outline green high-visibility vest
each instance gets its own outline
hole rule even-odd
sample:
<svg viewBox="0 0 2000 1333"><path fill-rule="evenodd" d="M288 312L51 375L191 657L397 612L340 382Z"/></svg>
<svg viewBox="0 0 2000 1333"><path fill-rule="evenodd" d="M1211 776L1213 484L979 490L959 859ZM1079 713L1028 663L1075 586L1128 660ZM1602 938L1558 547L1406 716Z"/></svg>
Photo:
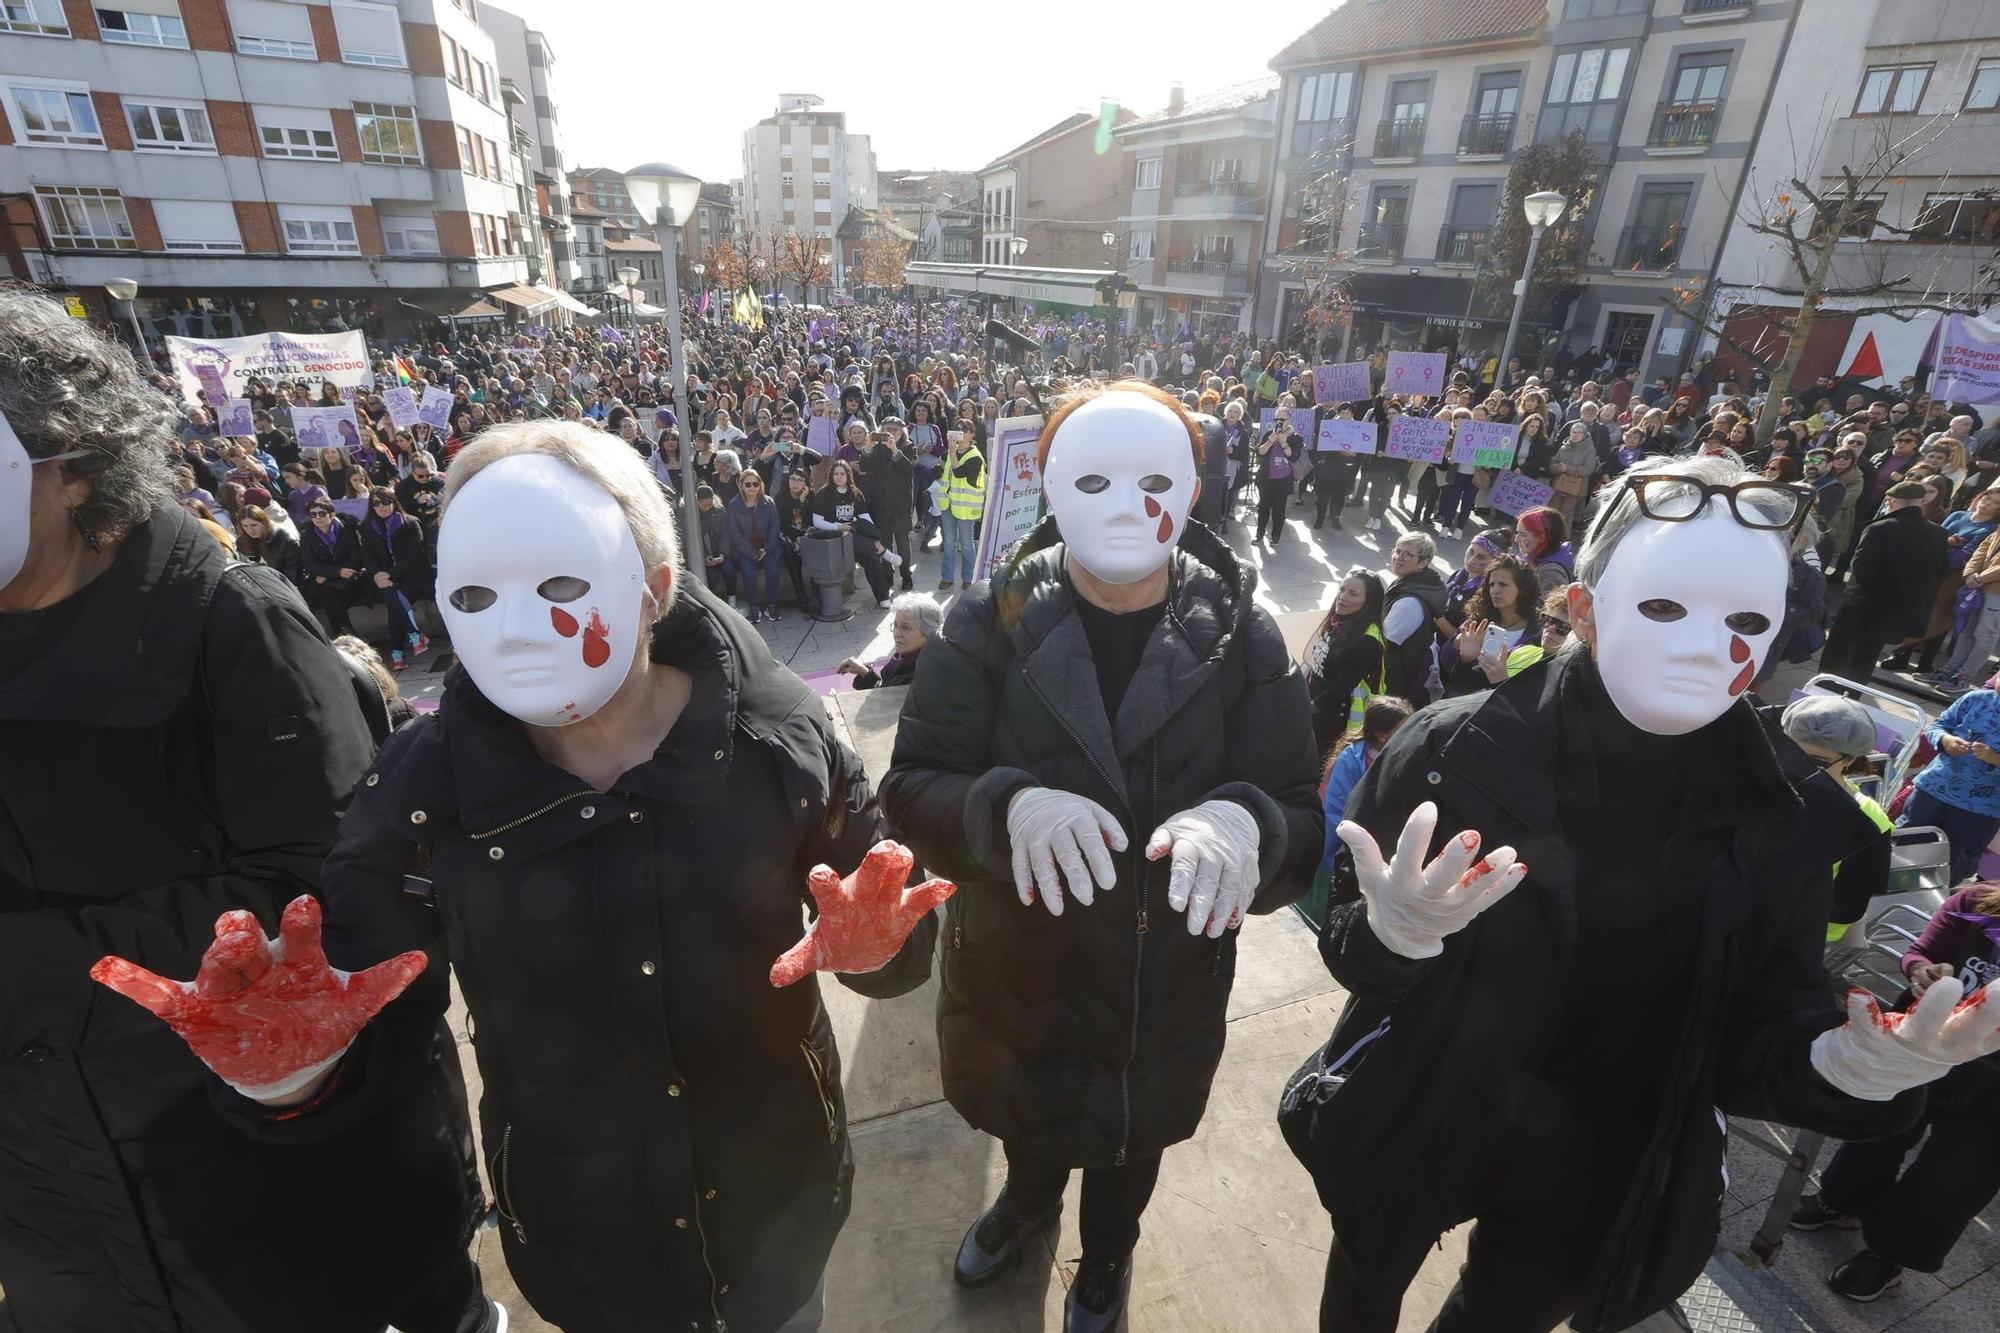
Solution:
<svg viewBox="0 0 2000 1333"><path fill-rule="evenodd" d="M947 494L947 509L953 517L962 520L974 520L982 516L985 500L985 485L982 459L976 449L969 448L955 458L948 457L946 463L949 479ZM968 455L980 463L974 479L970 481L962 480L957 471Z"/></svg>
<svg viewBox="0 0 2000 1333"><path fill-rule="evenodd" d="M1866 794L1849 789L1862 810L1881 832L1893 831L1894 823L1880 804ZM1831 942L1842 937L1853 923L1836 923L1829 924L1826 934L1826 941ZM1837 878L1841 871L1841 863L1836 862L1831 872Z"/></svg>
<svg viewBox="0 0 2000 1333"><path fill-rule="evenodd" d="M1347 724L1349 734L1358 732L1363 728L1366 709L1370 701L1382 692L1384 684L1383 668L1378 658L1378 664L1372 683L1365 679L1356 685L1353 691ZM1378 625L1369 625L1366 630L1366 637L1373 640L1379 645L1385 645L1384 635Z"/></svg>

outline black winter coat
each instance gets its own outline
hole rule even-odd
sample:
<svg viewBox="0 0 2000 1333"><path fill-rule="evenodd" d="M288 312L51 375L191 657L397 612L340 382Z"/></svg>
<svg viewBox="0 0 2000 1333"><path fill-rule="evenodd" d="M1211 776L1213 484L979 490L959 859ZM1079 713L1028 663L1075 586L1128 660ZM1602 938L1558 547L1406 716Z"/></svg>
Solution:
<svg viewBox="0 0 2000 1333"><path fill-rule="evenodd" d="M468 1004L485 1091L479 1110L508 1267L528 1301L567 1333L619 1333L643 1327L765 1333L786 1321L811 1295L849 1208L852 1165L834 1040L815 980L775 989L768 969L801 935L808 873L819 862L850 872L882 834L872 790L857 758L837 739L818 699L720 599L692 580L654 633L652 658L690 671L695 693L655 756L604 793L539 758L517 722L488 704L461 667L448 676L444 708L399 730L359 789L327 868L327 954L336 966L355 967L415 947L449 961ZM433 1025L449 999L443 966L435 966L369 1027L343 1062L338 1094L286 1126L307 1136L364 1115L409 1080L412 1037ZM937 926L929 917L887 969L841 980L864 995L899 995L925 980ZM404 870L424 866L436 908L421 906L404 892Z"/></svg>
<svg viewBox="0 0 2000 1333"><path fill-rule="evenodd" d="M373 751L351 677L295 593L262 565L231 564L196 520L168 506L131 534L47 652L0 684L0 1107L0 1276L9 1317L22 1333L372 1333L462 1254L485 1205L479 1194L456 1054L436 1017L407 1033L409 1077L373 1114L305 1150L253 1141L217 1114L219 1104L261 1121L266 1112L221 1086L164 1022L89 979L89 966L112 952L174 979L193 978L221 913L246 908L274 935L283 904L317 888L339 809Z"/></svg>
<svg viewBox="0 0 2000 1333"><path fill-rule="evenodd" d="M413 600L428 596L431 571L426 554L422 527L417 519L406 517L391 537L377 529L372 518L355 525L368 585L372 588L374 575L379 572L389 572L396 587Z"/></svg>
<svg viewBox="0 0 2000 1333"><path fill-rule="evenodd" d="M1869 523L1861 532L1842 591L1842 604L1878 623L1891 637L1922 634L1928 624L1938 584L1946 571L1949 553L1944 532L1913 507L1892 512Z"/></svg>
<svg viewBox="0 0 2000 1333"><path fill-rule="evenodd" d="M1195 1133L1224 1043L1226 1002L1233 980L1237 936L1192 936L1166 903L1167 863L1144 860L1145 842L1166 818L1211 799L1235 799L1253 812L1262 835L1256 912L1268 913L1302 895L1321 857L1323 825L1307 695L1272 617L1253 604L1254 574L1206 528L1190 522L1174 555L1168 611L1154 631L1115 720L1107 718L1053 519L1036 528L1012 565L955 602L942 632L923 649L882 794L890 824L930 869L959 883L950 905L938 1018L944 1093L971 1125L1052 1162L1100 1168L1159 1151ZM1013 883L1005 810L1014 792L1033 785L1079 793L1116 814L1128 836L1115 889L1058 917L1020 902Z"/></svg>
<svg viewBox="0 0 2000 1333"><path fill-rule="evenodd" d="M366 566L355 525L337 514L333 520L334 538L330 548L321 541L318 529L309 522L300 531L299 546L300 588L315 584L321 576L330 587L352 587L360 585L360 578L344 578L339 571L343 569L362 571Z"/></svg>
<svg viewBox="0 0 2000 1333"><path fill-rule="evenodd" d="M1524 884L1446 941L1439 957L1412 961L1388 951L1371 931L1348 853L1338 856L1322 957L1352 995L1325 1050L1348 1078L1308 1119L1285 1125L1355 1266L1414 1269L1426 1247L1467 1216L1463 1205L1504 1128L1508 1106L1549 1057L1565 1002L1580 892L1557 811L1559 740L1566 674L1592 669L1584 656L1568 651L1481 694L1440 702L1415 714L1365 773L1347 813L1389 849L1418 803L1437 802L1439 840L1477 829L1486 847L1512 845L1532 870ZM1875 830L1847 793L1787 741L1775 749L1749 703L1740 701L1710 730L1742 762L1709 765L1668 849L1676 864L1710 864L1708 876L1681 889L1695 969L1647 1151L1597 1258L1573 1322L1579 1330L1623 1329L1675 1300L1701 1272L1717 1236L1726 1146L1725 1114L1776 1120L1847 1139L1882 1136L1912 1122L1923 1104L1921 1091L1884 1103L1857 1101L1824 1084L1808 1062L1812 1037L1843 1022L1821 967L1834 860L1868 843Z"/></svg>
<svg viewBox="0 0 2000 1333"><path fill-rule="evenodd" d="M913 500L913 458L907 449L892 452L886 445L879 444L861 457L858 465L861 486L868 499L872 517L884 531L892 532L909 529Z"/></svg>

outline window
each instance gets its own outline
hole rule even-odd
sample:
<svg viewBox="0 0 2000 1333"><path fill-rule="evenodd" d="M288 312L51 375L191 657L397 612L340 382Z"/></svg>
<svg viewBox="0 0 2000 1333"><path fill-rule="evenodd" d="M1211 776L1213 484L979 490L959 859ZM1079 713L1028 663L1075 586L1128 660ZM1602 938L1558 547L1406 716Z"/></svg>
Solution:
<svg viewBox="0 0 2000 1333"><path fill-rule="evenodd" d="M1889 114L1912 112L1917 109L1933 66L1927 65L1871 66L1867 68L1854 110L1854 115Z"/></svg>
<svg viewBox="0 0 2000 1333"><path fill-rule="evenodd" d="M1539 136L1545 141L1558 140L1580 129L1591 142L1609 142L1631 54L1629 48L1599 48L1564 51L1554 59Z"/></svg>
<svg viewBox="0 0 2000 1333"><path fill-rule="evenodd" d="M1681 56L1670 90L1670 100L1677 103L1714 102L1720 98L1729 58L1728 52L1704 52Z"/></svg>
<svg viewBox="0 0 2000 1333"><path fill-rule="evenodd" d="M453 84L461 87L465 87L464 60L463 51L449 35L442 35L445 52L446 78Z"/></svg>
<svg viewBox="0 0 2000 1333"><path fill-rule="evenodd" d="M1880 213L1885 201L1883 196L1863 196L1855 200L1853 212L1848 225L1842 231L1841 237L1866 240L1872 238ZM1832 218L1824 214L1815 216L1811 230L1811 239L1817 241L1823 238Z"/></svg>
<svg viewBox="0 0 2000 1333"><path fill-rule="evenodd" d="M1129 256L1133 260L1151 261L1155 254L1155 233L1151 231L1135 231L1131 234Z"/></svg>
<svg viewBox="0 0 2000 1333"><path fill-rule="evenodd" d="M94 11L103 42L181 49L189 49L183 21L175 14L161 14L99 8Z"/></svg>
<svg viewBox="0 0 2000 1333"><path fill-rule="evenodd" d="M104 143L95 111L87 88L80 84L44 85L17 83L10 88L14 127L20 143L50 146L103 148Z"/></svg>
<svg viewBox="0 0 2000 1333"><path fill-rule="evenodd" d="M164 249L170 252L205 253L242 253L244 249L233 208L228 202L155 199L152 204Z"/></svg>
<svg viewBox="0 0 2000 1333"><path fill-rule="evenodd" d="M393 5L337 3L331 6L342 62L352 64L399 68L406 66L399 11Z"/></svg>
<svg viewBox="0 0 2000 1333"><path fill-rule="evenodd" d="M410 217L382 216L380 220L387 254L403 256L433 256L441 253L434 220L429 217Z"/></svg>
<svg viewBox="0 0 2000 1333"><path fill-rule="evenodd" d="M793 146L788 143L780 144L779 152L781 160L788 161L792 159L793 155Z"/></svg>
<svg viewBox="0 0 2000 1333"><path fill-rule="evenodd" d="M1002 213L1005 229L1011 232L1015 226L1014 197L1014 188L1010 186L1003 189L1002 194Z"/></svg>
<svg viewBox="0 0 2000 1333"><path fill-rule="evenodd" d="M1651 0L1566 0L1563 17L1565 21L1573 21L1634 15L1649 12Z"/></svg>
<svg viewBox="0 0 2000 1333"><path fill-rule="evenodd" d="M788 196L793 193L795 177L793 173L781 173L781 193Z"/></svg>
<svg viewBox="0 0 2000 1333"><path fill-rule="evenodd" d="M356 103L353 107L362 161L406 165L422 165L420 135L415 108L373 103Z"/></svg>
<svg viewBox="0 0 2000 1333"><path fill-rule="evenodd" d="M265 157L276 158L339 161L339 153L332 129L330 115L323 109L296 107L256 107L254 112Z"/></svg>
<svg viewBox="0 0 2000 1333"><path fill-rule="evenodd" d="M1625 229L1617 255L1617 267L1633 271L1668 271L1674 267L1685 232L1684 222L1692 194L1692 187L1685 184L1649 184L1642 188L1635 210L1633 224Z"/></svg>
<svg viewBox="0 0 2000 1333"><path fill-rule="evenodd" d="M830 160L831 152L831 144L822 142L815 142L812 147L812 157L817 160Z"/></svg>
<svg viewBox="0 0 2000 1333"><path fill-rule="evenodd" d="M1964 110L1992 110L2000 107L2000 58L1981 60L1977 66L1967 94Z"/></svg>
<svg viewBox="0 0 2000 1333"><path fill-rule="evenodd" d="M1242 161L1238 158L1224 158L1211 161L1209 177L1212 183L1233 183L1242 179Z"/></svg>
<svg viewBox="0 0 2000 1333"><path fill-rule="evenodd" d="M1162 169L1161 158L1150 158L1137 161L1134 189L1139 190L1151 190L1160 188Z"/></svg>
<svg viewBox="0 0 2000 1333"><path fill-rule="evenodd" d="M127 102L124 107L134 147L138 151L182 152L213 155L217 151L208 114L204 106Z"/></svg>
<svg viewBox="0 0 2000 1333"><path fill-rule="evenodd" d="M87 187L59 186L36 186L35 194L51 245L57 249L90 251L101 250L133 251L137 249L123 198L117 190Z"/></svg>
<svg viewBox="0 0 2000 1333"><path fill-rule="evenodd" d="M321 209L282 205L279 210L288 252L300 254L358 254L360 249L351 215L344 210Z"/></svg>
<svg viewBox="0 0 2000 1333"><path fill-rule="evenodd" d="M227 10L239 54L305 60L318 59L306 6L294 4L275 3L271 0L227 0Z"/></svg>
<svg viewBox="0 0 2000 1333"><path fill-rule="evenodd" d="M813 176L813 184L817 187L830 187L831 183L831 178L830 173L820 172L816 172Z"/></svg>
<svg viewBox="0 0 2000 1333"><path fill-rule="evenodd" d="M1351 70L1310 75L1302 81L1295 120L1303 125L1345 120L1349 117L1353 78Z"/></svg>
<svg viewBox="0 0 2000 1333"><path fill-rule="evenodd" d="M476 140L469 130L461 126L457 128L457 141L460 171L469 174L478 174Z"/></svg>
<svg viewBox="0 0 2000 1333"><path fill-rule="evenodd" d="M2000 240L2000 200L1952 194L1928 194L1912 233L1912 240L1954 243L1989 243Z"/></svg>
<svg viewBox="0 0 2000 1333"><path fill-rule="evenodd" d="M70 36L61 0L5 0L0 5L0 31L25 35Z"/></svg>

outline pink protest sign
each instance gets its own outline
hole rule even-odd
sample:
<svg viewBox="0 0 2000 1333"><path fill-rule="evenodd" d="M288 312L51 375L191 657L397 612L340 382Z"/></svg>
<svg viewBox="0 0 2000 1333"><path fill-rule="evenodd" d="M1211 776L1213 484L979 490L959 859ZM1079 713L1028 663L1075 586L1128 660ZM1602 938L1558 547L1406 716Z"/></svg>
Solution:
<svg viewBox="0 0 2000 1333"><path fill-rule="evenodd" d="M1443 353L1392 352L1388 356L1385 393L1434 397L1440 393L1444 385L1447 357Z"/></svg>
<svg viewBox="0 0 2000 1333"><path fill-rule="evenodd" d="M1408 415L1400 415L1391 419L1386 446L1383 451L1385 456L1420 462L1443 463L1450 430L1448 422Z"/></svg>
<svg viewBox="0 0 2000 1333"><path fill-rule="evenodd" d="M1507 470L1499 473L1495 478L1489 493L1489 502L1492 508L1508 515L1517 516L1528 509L1547 504L1552 495L1551 486L1528 478L1517 472Z"/></svg>
<svg viewBox="0 0 2000 1333"><path fill-rule="evenodd" d="M1331 418L1320 421L1316 450L1323 453L1336 452L1357 455L1373 455L1376 451L1376 428L1374 423Z"/></svg>
<svg viewBox="0 0 2000 1333"><path fill-rule="evenodd" d="M1320 404L1333 404L1366 400L1371 396L1369 368L1367 362L1359 362L1326 364L1315 368L1313 372L1315 401Z"/></svg>

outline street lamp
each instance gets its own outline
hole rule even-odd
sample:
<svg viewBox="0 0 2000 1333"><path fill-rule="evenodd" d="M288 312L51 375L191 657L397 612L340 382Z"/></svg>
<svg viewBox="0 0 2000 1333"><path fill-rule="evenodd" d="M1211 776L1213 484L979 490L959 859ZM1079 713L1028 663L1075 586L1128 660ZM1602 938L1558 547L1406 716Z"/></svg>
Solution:
<svg viewBox="0 0 2000 1333"><path fill-rule="evenodd" d="M636 266L624 265L616 270L616 276L625 288L625 293L628 304L628 327L633 339L635 358L637 349L636 283L640 275L640 271Z"/></svg>
<svg viewBox="0 0 2000 1333"><path fill-rule="evenodd" d="M1028 239L1022 236L1013 236L1009 242L1012 255L1015 263L1019 264L1028 247Z"/></svg>
<svg viewBox="0 0 2000 1333"><path fill-rule="evenodd" d="M1116 235L1113 231L1107 230L1102 233L1101 238L1103 245L1108 249L1114 246L1116 241Z"/></svg>
<svg viewBox="0 0 2000 1333"><path fill-rule="evenodd" d="M105 293L115 301L124 303L133 334L143 363L151 367L150 351L137 315L135 299L140 287L138 280L128 278L116 278L104 284Z"/></svg>
<svg viewBox="0 0 2000 1333"><path fill-rule="evenodd" d="M685 563L691 574L704 568L691 435L691 404L687 393L688 365L684 352L677 263L678 230L699 203L701 180L664 162L652 162L630 169L624 176L627 191L639 215L650 221L661 250L672 376L670 383L681 450L683 532Z"/></svg>
<svg viewBox="0 0 2000 1333"><path fill-rule="evenodd" d="M700 262L696 262L690 266L692 272L697 279L697 285L705 295L705 284L704 279L706 271L706 265Z"/></svg>
<svg viewBox="0 0 2000 1333"><path fill-rule="evenodd" d="M1496 387L1511 361L1540 244L1545 230L1560 220L1569 202L1563 194L1552 191L1541 191L1528 195L1523 201L1524 214L1532 229L1521 277L1515 287L1515 301L1503 347L1496 369Z"/></svg>

